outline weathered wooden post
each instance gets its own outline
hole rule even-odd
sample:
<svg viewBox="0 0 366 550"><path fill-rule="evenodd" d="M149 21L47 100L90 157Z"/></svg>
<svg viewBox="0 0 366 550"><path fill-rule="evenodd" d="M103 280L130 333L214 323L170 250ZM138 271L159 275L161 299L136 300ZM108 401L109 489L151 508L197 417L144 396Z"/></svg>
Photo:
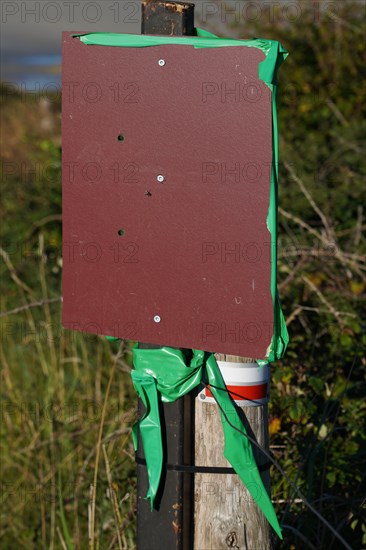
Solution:
<svg viewBox="0 0 366 550"><path fill-rule="evenodd" d="M194 546L195 550L207 548L219 549L234 548L246 550L268 550L272 548L269 523L233 469L230 473L196 473L195 481ZM195 465L227 469L231 466L223 455L224 441L218 406L214 403L205 403L201 394L196 398L195 415ZM262 447L268 450L269 439L268 428L268 405L259 403L267 400L260 397L251 406L241 406L247 431ZM254 453L265 488L270 495L270 476L268 460L258 449L254 448ZM249 367L255 363L255 359L221 354L215 354L217 360L231 364L236 368L245 368L245 364ZM261 396L266 395L270 388L265 383L261 389L259 384L255 387Z"/></svg>
<svg viewBox="0 0 366 550"><path fill-rule="evenodd" d="M144 500L148 487L148 482L145 465L138 465L138 510L137 529L139 550L151 550L163 548L193 548L199 550L231 547L266 550L271 549L270 525L234 471L227 474L195 472L193 479L195 494L193 503L192 484L186 474L167 470L164 492L159 512L150 512L148 505ZM219 412L216 404L204 404L198 395L192 404L193 395L189 394L173 403L163 405L167 435L167 455L175 464L187 464L194 458L195 466L231 468L223 456L224 443ZM142 2L142 33L164 35L194 35L194 4L165 2L157 0ZM268 404L253 406L242 407L249 431L259 444L268 450ZM216 354L216 359L237 364L255 363L255 359ZM270 480L268 462L262 476L266 489L270 494ZM260 467L267 462L263 454L254 449L257 463ZM141 348L150 349L157 346L140 343ZM192 447L192 438L194 442L194 454ZM188 434L193 428L194 434Z"/></svg>

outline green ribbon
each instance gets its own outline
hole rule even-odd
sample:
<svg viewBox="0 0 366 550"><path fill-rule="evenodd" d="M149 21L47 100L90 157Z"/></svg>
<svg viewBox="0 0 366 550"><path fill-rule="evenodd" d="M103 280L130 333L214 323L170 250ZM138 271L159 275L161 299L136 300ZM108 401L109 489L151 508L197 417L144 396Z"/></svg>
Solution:
<svg viewBox="0 0 366 550"><path fill-rule="evenodd" d="M135 389L142 400L146 410L139 424L147 466L149 485L147 496L153 509L161 477L163 462L163 453L162 436L159 409L159 401L172 402L189 392L204 380L210 384L210 389L220 406L220 413L224 434L224 455L240 478L278 536L282 539L282 533L271 500L264 486L254 458L251 443L245 436L246 430L228 393L214 355L198 350L193 350L192 360L188 360L181 350L165 347L158 349L139 349L137 345L133 350L134 364L135 368L132 372L132 379ZM133 428L133 435L135 450L137 449L137 423ZM226 420L225 415L230 419L230 423Z"/></svg>
<svg viewBox="0 0 366 550"><path fill-rule="evenodd" d="M159 413L159 400L166 402L174 401L200 384L203 377L210 385L211 391L219 403L225 441L224 454L278 535L282 539L281 530L270 499L263 484L255 462L250 442L245 436L246 430L228 393L213 354L207 354L203 351L193 350L193 357L189 362L182 351L167 347L149 350L134 347L134 362L135 368L132 372L133 383L147 410L140 422L140 430L145 453L149 482L148 498L153 508L160 482L163 460L162 434ZM258 65L259 77L270 88L272 98L273 154L270 196L267 223L271 236L272 252L271 291L274 310L274 329L271 343L267 351L266 359L257 359L257 363L261 365L274 361L282 356L288 343L288 334L276 290L277 196L278 162L278 144L276 107L277 71L288 54L281 44L274 40L259 39L239 40L218 37L198 28L196 37L174 37L105 33L92 33L76 36L86 45L128 47L132 48L178 44L198 48L211 48L237 46L254 47L264 52L266 58ZM135 450L137 447L137 424L133 430ZM231 419L229 424L222 411Z"/></svg>

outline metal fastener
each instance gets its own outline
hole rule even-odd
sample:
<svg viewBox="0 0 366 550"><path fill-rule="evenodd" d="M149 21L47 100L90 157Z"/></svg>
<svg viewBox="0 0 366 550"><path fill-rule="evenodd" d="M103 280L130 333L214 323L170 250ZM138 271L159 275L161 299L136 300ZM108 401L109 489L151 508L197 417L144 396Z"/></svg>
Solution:
<svg viewBox="0 0 366 550"><path fill-rule="evenodd" d="M158 62L159 66L165 66L166 62L164 59L160 59Z"/></svg>
<svg viewBox="0 0 366 550"><path fill-rule="evenodd" d="M156 323L160 323L161 319L159 315L155 315L154 318L154 322Z"/></svg>
<svg viewBox="0 0 366 550"><path fill-rule="evenodd" d="M163 175L159 175L157 176L157 180L159 183L163 183L165 179Z"/></svg>

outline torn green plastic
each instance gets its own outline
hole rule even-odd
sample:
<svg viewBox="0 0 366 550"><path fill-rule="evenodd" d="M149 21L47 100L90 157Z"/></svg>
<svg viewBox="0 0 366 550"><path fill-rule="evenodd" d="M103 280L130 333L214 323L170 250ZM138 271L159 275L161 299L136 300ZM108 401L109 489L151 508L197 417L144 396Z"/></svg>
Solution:
<svg viewBox="0 0 366 550"><path fill-rule="evenodd" d="M158 404L160 400L166 402L174 401L189 392L204 380L210 384L210 389L220 406L220 412L224 434L224 455L240 478L278 536L282 539L281 530L270 498L263 484L254 458L251 444L245 436L246 430L229 395L214 356L199 350L193 350L192 360L188 361L181 350L165 347L158 349L140 349L136 346L133 351L134 367L132 378L135 389L143 401L146 411L140 422L140 429L147 466L149 485L147 496L153 508L160 481L163 464L163 446ZM137 447L137 425L133 427L135 450ZM222 409L230 420L230 423L226 420Z"/></svg>
<svg viewBox="0 0 366 550"><path fill-rule="evenodd" d="M245 428L229 395L213 354L208 354L203 351L193 350L192 360L188 362L180 350L167 347L149 350L134 347L134 368L132 375L134 387L144 403L146 410L140 422L140 430L145 453L149 482L148 498L153 508L159 486L163 464L163 454L162 437L159 413L159 400L166 402L174 401L198 386L203 378L210 383L211 391L219 403L225 441L224 454L278 535L282 539L281 530L270 499L263 485L253 454L251 444L244 434ZM277 240L278 131L276 106L277 70L288 55L286 51L278 41L261 39L241 40L221 38L201 29L197 29L197 37L175 37L103 33L76 35L85 45L92 45L139 48L174 44L199 48L210 48L238 46L259 48L265 55L265 59L259 64L258 71L259 78L270 88L272 97L273 152L267 225L271 236L272 265L271 276L271 293L274 310L274 329L266 360L258 359L258 364L262 365L280 358L285 351L288 341L288 334L279 301L276 284ZM137 447L137 424L133 428L133 436L135 448ZM230 426L221 410L230 418Z"/></svg>
<svg viewBox="0 0 366 550"><path fill-rule="evenodd" d="M276 102L277 82L277 70L289 54L278 41L256 38L248 40L240 40L218 37L202 29L196 28L197 36L178 37L174 36L158 36L110 33L93 33L73 36L79 38L81 42L87 45L93 45L138 48L145 47L156 47L164 45L173 45L192 46L196 48L211 48L237 46L258 48L265 54L265 58L259 65L258 73L261 80L270 88L272 97L272 129L273 151L270 188L269 207L267 219L267 224L271 237L271 293L274 311L274 322L272 338L265 359L257 359L257 363L261 366L270 362L280 359L284 353L289 340L286 324L283 316L277 291L277 196L278 174L278 136Z"/></svg>
<svg viewBox="0 0 366 550"><path fill-rule="evenodd" d="M274 83L276 70L280 63L287 57L288 53L279 42L272 40L253 38L255 39L241 40L218 37L202 29L196 28L197 36L186 36L182 37L172 36L159 36L111 33L94 33L78 35L72 35L79 38L81 42L87 45L93 45L117 47L128 47L132 48L151 47L165 45L175 45L192 46L199 49L204 48L231 47L236 46L254 47L263 51L266 57L264 61L259 64L259 78L268 84Z"/></svg>

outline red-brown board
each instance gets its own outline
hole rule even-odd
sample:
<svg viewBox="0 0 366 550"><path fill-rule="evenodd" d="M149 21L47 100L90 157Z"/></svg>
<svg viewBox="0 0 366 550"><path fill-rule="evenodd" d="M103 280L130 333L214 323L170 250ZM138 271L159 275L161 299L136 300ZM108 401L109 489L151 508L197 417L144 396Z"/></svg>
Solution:
<svg viewBox="0 0 366 550"><path fill-rule="evenodd" d="M175 347L193 348L264 359L273 334L273 307L270 289L271 267L271 236L267 227L272 156L272 119L270 90L258 77L258 65L264 58L263 52L253 47L229 47L197 49L191 46L171 45L137 48L85 45L69 33L63 33L63 93L62 128L63 167L63 323L66 328ZM157 182L158 175L164 175L164 183Z"/></svg>

